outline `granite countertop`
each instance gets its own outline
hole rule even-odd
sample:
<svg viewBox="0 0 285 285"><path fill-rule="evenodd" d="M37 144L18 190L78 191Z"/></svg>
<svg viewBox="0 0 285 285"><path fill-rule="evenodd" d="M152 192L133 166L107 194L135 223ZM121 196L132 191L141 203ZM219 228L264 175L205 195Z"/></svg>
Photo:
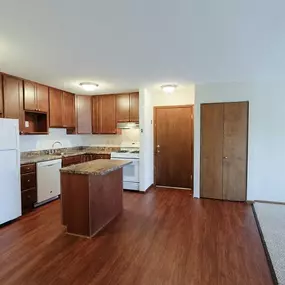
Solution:
<svg viewBox="0 0 285 285"><path fill-rule="evenodd" d="M44 151L34 152L29 153L25 156L21 158L21 165L32 163L36 163L46 161L64 158L78 155L91 154L99 154L97 155L104 154L111 154L112 150L112 148L106 148L106 149L87 147L89 148L81 149L83 150L75 149L66 149L64 150L60 153L56 153L50 154L42 152Z"/></svg>
<svg viewBox="0 0 285 285"><path fill-rule="evenodd" d="M111 172L119 169L125 166L126 165L130 164L133 162L126 160L113 160L100 159L92 161L69 166L64 168L61 168L60 171L62 173L76 174L87 175L105 175Z"/></svg>

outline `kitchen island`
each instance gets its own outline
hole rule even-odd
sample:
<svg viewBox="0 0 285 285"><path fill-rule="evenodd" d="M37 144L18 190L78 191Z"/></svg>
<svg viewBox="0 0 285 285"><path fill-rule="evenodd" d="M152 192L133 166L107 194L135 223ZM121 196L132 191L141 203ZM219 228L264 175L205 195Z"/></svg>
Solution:
<svg viewBox="0 0 285 285"><path fill-rule="evenodd" d="M125 160L110 160L100 159L94 161L73 165L60 169L61 175L61 193L62 223L66 227L67 233L87 237L92 237L123 211L123 206L122 196L123 192L123 181L122 168L132 162Z"/></svg>

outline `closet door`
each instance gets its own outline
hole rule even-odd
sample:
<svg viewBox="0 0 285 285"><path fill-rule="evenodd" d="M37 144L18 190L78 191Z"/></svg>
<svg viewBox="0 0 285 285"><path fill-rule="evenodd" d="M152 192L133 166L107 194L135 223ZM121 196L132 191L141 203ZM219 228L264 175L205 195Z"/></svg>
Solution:
<svg viewBox="0 0 285 285"><path fill-rule="evenodd" d="M236 103L224 103L224 131L223 154L223 200L240 201L246 201L247 175L247 153L248 131L248 102L240 102Z"/></svg>
<svg viewBox="0 0 285 285"><path fill-rule="evenodd" d="M219 199L223 199L223 130L223 114L224 104L202 104L201 107L201 173L200 171L201 179L201 197Z"/></svg>

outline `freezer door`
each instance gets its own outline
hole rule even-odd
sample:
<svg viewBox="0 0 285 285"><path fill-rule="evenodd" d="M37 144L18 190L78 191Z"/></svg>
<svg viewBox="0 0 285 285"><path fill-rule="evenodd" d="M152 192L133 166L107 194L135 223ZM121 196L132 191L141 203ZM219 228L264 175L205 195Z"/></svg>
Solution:
<svg viewBox="0 0 285 285"><path fill-rule="evenodd" d="M5 150L18 149L19 147L19 126L18 120L12 119L0 119L0 150Z"/></svg>
<svg viewBox="0 0 285 285"><path fill-rule="evenodd" d="M0 224L7 222L21 216L21 201L20 178L20 167L18 164L18 154L17 150L13 150L3 151L0 150L0 209Z"/></svg>

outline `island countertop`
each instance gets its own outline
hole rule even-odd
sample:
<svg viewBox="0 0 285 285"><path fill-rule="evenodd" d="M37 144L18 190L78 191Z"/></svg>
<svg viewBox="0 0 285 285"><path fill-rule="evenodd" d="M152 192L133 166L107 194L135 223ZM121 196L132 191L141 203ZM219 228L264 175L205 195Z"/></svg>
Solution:
<svg viewBox="0 0 285 285"><path fill-rule="evenodd" d="M111 172L121 168L125 166L126 165L130 164L133 162L126 160L117 160L101 159L100 159L92 161L78 164L62 168L60 170L61 173L77 174L86 175L105 175Z"/></svg>

